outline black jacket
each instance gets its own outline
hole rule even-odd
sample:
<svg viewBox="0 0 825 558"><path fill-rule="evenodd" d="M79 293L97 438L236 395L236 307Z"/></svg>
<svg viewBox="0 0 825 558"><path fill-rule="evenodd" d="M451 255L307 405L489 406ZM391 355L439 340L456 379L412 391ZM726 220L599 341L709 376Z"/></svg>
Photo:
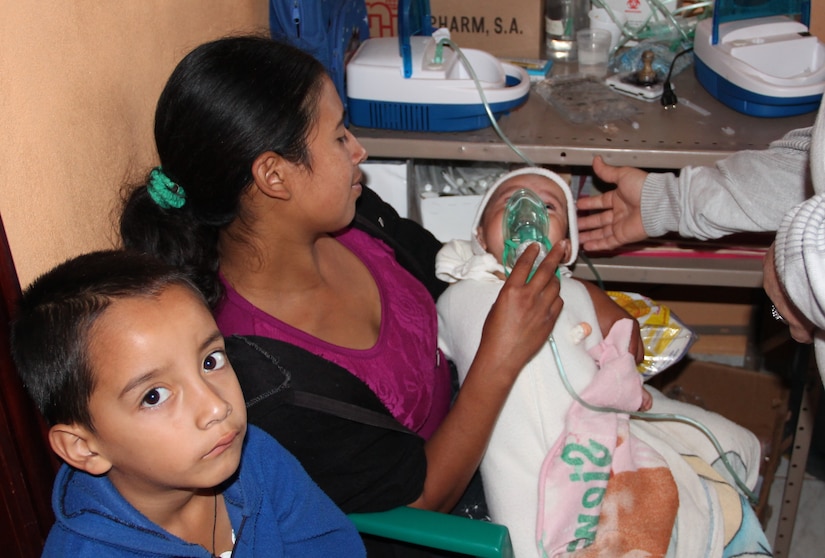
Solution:
<svg viewBox="0 0 825 558"><path fill-rule="evenodd" d="M373 191L365 187L357 205L353 226L383 241L395 251L396 260L426 287L435 301L446 288L448 284L435 277L435 258L442 245L430 232L414 221L400 217L393 207L386 203Z"/></svg>
<svg viewBox="0 0 825 558"><path fill-rule="evenodd" d="M358 378L343 368L301 348L269 338L232 336L227 341L227 352L241 384L247 404L248 420L270 434L297 457L309 474L332 499L347 513L385 510L412 502L422 494L426 470L424 440L412 433L369 425L297 404L294 397L295 390L322 395L359 406L391 417L390 413L373 392ZM447 285L436 279L434 271L435 257L442 244L417 223L400 217L395 210L371 190L365 188L358 203L354 226L383 241L395 251L397 261L424 284L435 301Z"/></svg>

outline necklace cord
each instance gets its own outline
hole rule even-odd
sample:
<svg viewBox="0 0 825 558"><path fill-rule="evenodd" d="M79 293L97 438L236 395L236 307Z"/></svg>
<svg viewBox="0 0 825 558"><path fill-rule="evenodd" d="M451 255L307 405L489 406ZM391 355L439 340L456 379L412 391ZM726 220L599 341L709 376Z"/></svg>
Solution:
<svg viewBox="0 0 825 558"><path fill-rule="evenodd" d="M213 514L212 545L212 549L211 551L213 558L217 558L216 551L216 536L217 514L217 492L215 489L213 492L214 507Z"/></svg>

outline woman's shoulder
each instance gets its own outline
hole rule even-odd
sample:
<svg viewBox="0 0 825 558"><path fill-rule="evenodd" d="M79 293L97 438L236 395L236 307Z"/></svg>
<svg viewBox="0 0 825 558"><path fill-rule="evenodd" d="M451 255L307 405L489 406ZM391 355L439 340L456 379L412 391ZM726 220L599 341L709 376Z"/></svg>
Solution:
<svg viewBox="0 0 825 558"><path fill-rule="evenodd" d="M353 227L381 240L393 251L397 261L424 285L435 300L443 292L447 284L435 278L435 257L442 244L433 234L417 222L401 216L375 192L365 187L356 207L356 216L353 222Z"/></svg>

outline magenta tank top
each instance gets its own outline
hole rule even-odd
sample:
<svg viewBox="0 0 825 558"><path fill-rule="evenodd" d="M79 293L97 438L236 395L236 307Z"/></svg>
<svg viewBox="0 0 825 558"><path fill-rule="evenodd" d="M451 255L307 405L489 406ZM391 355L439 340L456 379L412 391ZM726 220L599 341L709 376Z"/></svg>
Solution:
<svg viewBox="0 0 825 558"><path fill-rule="evenodd" d="M427 289L397 262L391 249L381 241L359 230L351 228L337 236L338 240L358 257L368 269L377 285L381 302L381 326L376 344L368 350L355 350L328 343L293 327L262 311L245 299L220 276L226 291L215 312L217 324L224 335L259 335L288 342L344 367L367 384L397 420L427 440L436 430L448 412L450 401L450 381L448 364L437 346L437 317L435 305Z"/></svg>

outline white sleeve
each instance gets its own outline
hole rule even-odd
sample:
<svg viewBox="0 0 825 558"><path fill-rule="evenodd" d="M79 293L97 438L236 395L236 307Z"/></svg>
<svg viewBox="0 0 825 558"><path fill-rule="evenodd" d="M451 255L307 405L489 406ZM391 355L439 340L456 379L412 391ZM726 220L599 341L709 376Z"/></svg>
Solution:
<svg viewBox="0 0 825 558"><path fill-rule="evenodd" d="M702 239L718 238L736 232L752 232L775 231L787 211L813 194L809 170L809 160L812 128L793 130L765 150L738 152L710 167L686 167L677 175L670 173L650 173L642 190L641 210L644 228L649 237L657 237L669 232L678 232L681 236Z"/></svg>

